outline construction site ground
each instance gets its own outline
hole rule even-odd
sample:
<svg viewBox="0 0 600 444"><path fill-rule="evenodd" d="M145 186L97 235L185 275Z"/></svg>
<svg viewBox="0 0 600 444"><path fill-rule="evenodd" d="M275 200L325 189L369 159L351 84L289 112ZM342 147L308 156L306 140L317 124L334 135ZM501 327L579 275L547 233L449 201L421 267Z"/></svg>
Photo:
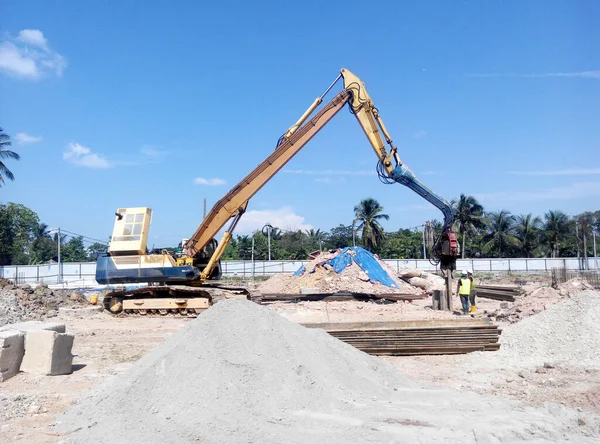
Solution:
<svg viewBox="0 0 600 444"><path fill-rule="evenodd" d="M191 320L173 317L163 318L117 318L105 313L89 313L84 316L62 314L52 320L65 322L69 331L75 334L73 374L51 377L21 373L0 385L0 433L4 442L49 443L67 442L65 438L51 426L58 415L68 410L77 399L91 389L96 388L107 378L124 373L139 359ZM450 388L515 399L533 407L546 403L556 403L582 411L581 427L588 427L589 414L600 416L600 370L545 363L534 368L505 368L502 363L495 363L495 352L479 352L466 355L454 355L377 358L389 362L402 374L435 387ZM395 303L346 301L338 302L301 302L297 303L277 302L266 304L270 308L290 320L300 323L388 321L405 320L457 318L456 314L430 309L431 299ZM486 316L506 309L506 303L492 300L478 299L478 316ZM496 320L503 330L513 328L520 323ZM538 282L530 285L544 286L543 291L557 291L548 287L548 282Z"/></svg>

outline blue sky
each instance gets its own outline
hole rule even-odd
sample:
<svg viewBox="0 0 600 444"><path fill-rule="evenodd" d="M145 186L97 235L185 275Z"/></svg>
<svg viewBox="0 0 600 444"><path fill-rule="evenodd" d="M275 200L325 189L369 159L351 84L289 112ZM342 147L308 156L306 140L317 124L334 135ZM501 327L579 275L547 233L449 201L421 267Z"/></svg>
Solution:
<svg viewBox="0 0 600 444"><path fill-rule="evenodd" d="M600 3L594 1L526 1L319 2L231 1L209 2L123 1L85 2L0 1L0 126L11 136L22 161L7 161L17 179L0 188L0 202L19 202L37 211L44 223L105 240L111 233L114 210L120 207L149 206L154 211L149 243L167 247L192 234L202 219L204 197L209 207L274 150L277 139L345 67L363 79L403 159L419 178L449 201L462 193L475 195L487 209L539 214L559 208L570 214L600 208ZM252 199L238 231L247 232L269 222L284 229L313 227L327 230L340 223L351 224L354 205L367 196L376 198L390 216L386 230L417 226L442 214L403 185L383 185L375 175L376 157L353 116L344 110Z"/></svg>

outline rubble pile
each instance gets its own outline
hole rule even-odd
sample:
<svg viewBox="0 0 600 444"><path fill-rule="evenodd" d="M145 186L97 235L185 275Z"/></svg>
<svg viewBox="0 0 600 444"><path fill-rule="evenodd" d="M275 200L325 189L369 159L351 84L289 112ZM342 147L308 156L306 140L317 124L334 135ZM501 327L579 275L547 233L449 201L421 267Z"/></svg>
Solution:
<svg viewBox="0 0 600 444"><path fill-rule="evenodd" d="M292 275L288 274L280 274L272 277L258 286L258 291L264 294L275 293L283 293L296 294L304 290L318 293L334 293L340 291L374 294L420 294L424 291L399 278L397 273L390 267L376 256L361 248L357 247L321 253L308 264ZM359 265L361 258L368 260L368 264Z"/></svg>
<svg viewBox="0 0 600 444"><path fill-rule="evenodd" d="M588 290L592 288L589 284L579 279L571 279L555 288L548 286L537 287L531 291L525 293L516 299L514 303L506 306L506 308L500 308L488 313L488 316L494 317L499 320L514 323L528 317L544 311L564 299L571 298L583 290Z"/></svg>
<svg viewBox="0 0 600 444"><path fill-rule="evenodd" d="M58 307L87 304L88 302L82 294L77 292L70 292L63 290L53 290L44 285L39 285L34 288L26 284L20 285L16 285L10 281L0 278L0 326L11 323L15 323L30 320L44 320L58 316Z"/></svg>

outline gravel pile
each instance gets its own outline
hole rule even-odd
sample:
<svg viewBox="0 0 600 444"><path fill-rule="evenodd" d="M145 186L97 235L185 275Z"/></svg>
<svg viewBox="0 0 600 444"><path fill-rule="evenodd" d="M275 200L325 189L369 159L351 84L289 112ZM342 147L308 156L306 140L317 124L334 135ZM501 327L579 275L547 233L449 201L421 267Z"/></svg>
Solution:
<svg viewBox="0 0 600 444"><path fill-rule="evenodd" d="M501 348L497 356L511 365L522 367L531 367L547 364L568 366L578 368L600 369L600 300L600 292L589 290L581 292L569 299L565 299L549 307L544 311L524 319L504 330L500 336Z"/></svg>
<svg viewBox="0 0 600 444"><path fill-rule="evenodd" d="M127 373L108 381L92 396L78 403L57 421L57 430L71 443L180 443L199 442L207 444L236 443L269 443L310 444L325 442L332 444L398 442L563 442L569 437L579 443L596 442L593 438L583 435L577 425L580 414L558 406L545 409L530 409L508 401L452 391L426 389L402 376L386 363L337 340L320 330L311 330L286 320L272 310L249 301L231 299L216 304L137 362Z"/></svg>
<svg viewBox="0 0 600 444"><path fill-rule="evenodd" d="M85 304L88 301L79 293L72 293L62 290L53 290L41 285L34 288L26 284L22 285L15 285L11 282L5 279L0 278L0 326L11 323L15 323L30 320L46 320L57 316L59 307Z"/></svg>

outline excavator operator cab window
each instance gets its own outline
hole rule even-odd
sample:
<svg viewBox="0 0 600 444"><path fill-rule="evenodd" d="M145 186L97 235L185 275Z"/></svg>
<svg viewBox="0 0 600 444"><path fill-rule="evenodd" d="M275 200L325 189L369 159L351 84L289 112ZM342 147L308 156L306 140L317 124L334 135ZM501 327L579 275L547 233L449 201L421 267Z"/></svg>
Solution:
<svg viewBox="0 0 600 444"><path fill-rule="evenodd" d="M140 236L142 232L144 214L139 213L137 214L127 214L125 217L125 224L123 230L123 236ZM138 240L139 238L133 238Z"/></svg>

